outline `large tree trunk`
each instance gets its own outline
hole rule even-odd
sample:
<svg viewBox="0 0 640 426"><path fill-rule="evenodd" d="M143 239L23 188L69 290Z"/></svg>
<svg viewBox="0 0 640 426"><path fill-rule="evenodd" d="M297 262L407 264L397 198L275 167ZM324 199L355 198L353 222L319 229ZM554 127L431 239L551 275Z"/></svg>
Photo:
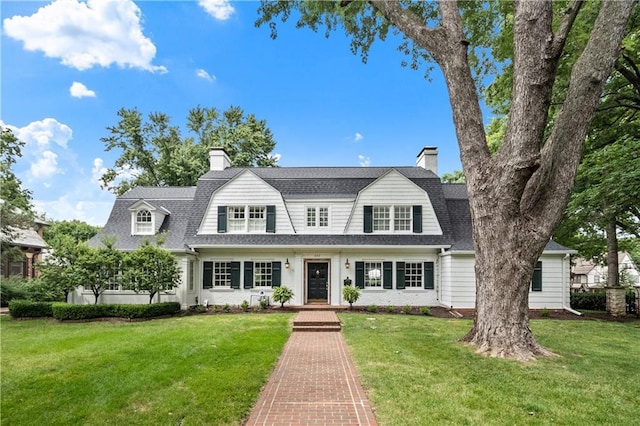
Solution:
<svg viewBox="0 0 640 426"><path fill-rule="evenodd" d="M429 52L442 69L447 84L464 172L467 179L476 257L476 317L473 328L464 340L476 345L479 352L525 360L551 353L538 345L529 329L528 296L534 265L561 219L570 196L587 132L605 82L611 70L635 0L603 1L588 43L574 66L562 111L555 117L552 130L546 139L547 118L556 71L569 33L582 2L573 0L554 31L551 1L516 0L514 18L514 43L512 99L507 131L502 145L494 157L489 153L476 89L470 70L465 35L457 4L454 0L441 0L439 4L441 18L438 28L428 28L423 21L396 1L370 1L380 13L415 43Z"/></svg>

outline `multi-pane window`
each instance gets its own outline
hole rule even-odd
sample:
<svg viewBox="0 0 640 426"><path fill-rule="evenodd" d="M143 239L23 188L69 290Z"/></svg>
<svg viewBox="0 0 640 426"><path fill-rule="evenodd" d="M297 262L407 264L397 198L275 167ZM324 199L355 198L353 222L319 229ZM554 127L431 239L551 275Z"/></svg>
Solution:
<svg viewBox="0 0 640 426"><path fill-rule="evenodd" d="M249 217L248 228L249 232L257 232L261 231L264 232L266 228L266 222L265 207L263 206L260 207L256 206L249 206Z"/></svg>
<svg viewBox="0 0 640 426"><path fill-rule="evenodd" d="M231 287L231 262L214 262L213 283L214 287Z"/></svg>
<svg viewBox="0 0 640 426"><path fill-rule="evenodd" d="M411 231L411 206L394 206L394 231Z"/></svg>
<svg viewBox="0 0 640 426"><path fill-rule="evenodd" d="M405 262L405 287L411 287L418 288L422 287L422 262Z"/></svg>
<svg viewBox="0 0 640 426"><path fill-rule="evenodd" d="M365 287L382 287L382 262L364 262L364 283Z"/></svg>
<svg viewBox="0 0 640 426"><path fill-rule="evenodd" d="M307 227L329 227L329 211L328 207L307 207Z"/></svg>
<svg viewBox="0 0 640 426"><path fill-rule="evenodd" d="M390 210L389 206L374 206L372 211L373 217L373 231L386 231L390 230Z"/></svg>
<svg viewBox="0 0 640 426"><path fill-rule="evenodd" d="M153 234L152 220L152 216L149 210L144 209L140 210L136 213L135 232L137 234Z"/></svg>
<svg viewBox="0 0 640 426"><path fill-rule="evenodd" d="M255 262L254 265L254 283L253 283L255 287L272 287L272 262Z"/></svg>
<svg viewBox="0 0 640 426"><path fill-rule="evenodd" d="M245 206L232 206L228 208L228 218L227 222L228 228L230 232L237 231L245 231Z"/></svg>

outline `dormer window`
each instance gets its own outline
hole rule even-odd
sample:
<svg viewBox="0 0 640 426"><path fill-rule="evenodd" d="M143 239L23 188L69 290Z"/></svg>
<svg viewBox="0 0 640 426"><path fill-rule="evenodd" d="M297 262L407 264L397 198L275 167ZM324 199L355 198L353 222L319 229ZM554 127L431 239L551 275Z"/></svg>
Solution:
<svg viewBox="0 0 640 426"><path fill-rule="evenodd" d="M153 234L153 220L152 215L150 211L146 209L138 210L135 217L135 234L144 234L146 235Z"/></svg>

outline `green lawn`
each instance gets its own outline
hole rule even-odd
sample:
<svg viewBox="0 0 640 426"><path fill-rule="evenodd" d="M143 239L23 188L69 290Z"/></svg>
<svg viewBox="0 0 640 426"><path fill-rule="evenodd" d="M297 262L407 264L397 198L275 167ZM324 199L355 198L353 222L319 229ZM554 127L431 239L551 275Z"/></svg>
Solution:
<svg viewBox="0 0 640 426"><path fill-rule="evenodd" d="M513 361L478 356L468 347L458 341L471 327L471 321L412 316L344 313L339 315L344 324L343 331L363 382L381 425L413 425L436 424L465 425L637 425L640 420L640 322L625 323L545 320L532 321L531 327L540 342L560 356L523 364Z"/></svg>
<svg viewBox="0 0 640 426"><path fill-rule="evenodd" d="M240 424L247 415L274 366L290 331L291 314L247 315L195 316L129 323L119 322L101 322L62 324L48 320L13 321L6 317L1 317L1 421L3 425L169 425Z"/></svg>

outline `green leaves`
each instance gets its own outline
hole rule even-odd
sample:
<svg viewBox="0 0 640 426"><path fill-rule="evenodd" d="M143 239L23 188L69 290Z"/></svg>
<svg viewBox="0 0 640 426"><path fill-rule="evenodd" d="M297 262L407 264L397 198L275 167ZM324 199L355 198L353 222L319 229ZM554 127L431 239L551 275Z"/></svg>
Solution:
<svg viewBox="0 0 640 426"><path fill-rule="evenodd" d="M198 106L188 112L186 127L194 136L182 137L180 127L171 125L170 117L162 112L151 112L145 120L137 109L121 109L118 113L120 120L116 126L108 127L110 135L100 139L105 143L106 151L117 150L121 153L115 164L102 175L102 186L119 195L136 186L194 186L199 178L209 170L208 157L209 148L222 146L227 151L234 166L248 166L271 167L276 165L277 159L271 155L276 143L264 120L258 120L253 114L245 115L241 108L233 106L221 113L215 108L205 108Z"/></svg>
<svg viewBox="0 0 640 426"><path fill-rule="evenodd" d="M181 280L180 269L173 254L166 250L146 242L139 248L125 255L123 264L124 268L123 278L123 288L133 290L137 292L145 291L149 293L150 303L157 292L170 290L179 285Z"/></svg>

